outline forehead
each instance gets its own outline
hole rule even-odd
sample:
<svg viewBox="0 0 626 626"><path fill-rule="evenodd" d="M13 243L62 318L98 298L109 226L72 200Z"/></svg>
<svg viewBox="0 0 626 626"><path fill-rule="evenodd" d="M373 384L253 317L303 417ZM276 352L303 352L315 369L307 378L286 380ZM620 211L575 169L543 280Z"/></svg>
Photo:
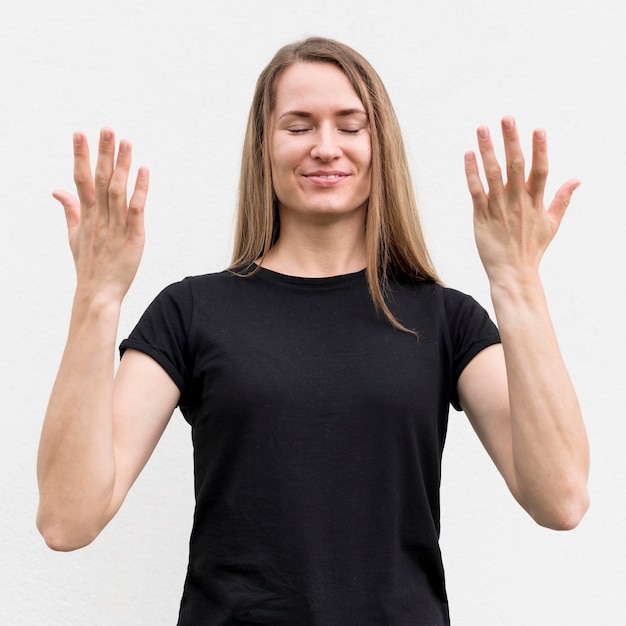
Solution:
<svg viewBox="0 0 626 626"><path fill-rule="evenodd" d="M277 78L275 89L275 112L280 115L281 111L291 109L306 110L319 107L339 109L354 108L363 108L363 104L346 75L340 68L331 63L313 62L297 62L285 69Z"/></svg>

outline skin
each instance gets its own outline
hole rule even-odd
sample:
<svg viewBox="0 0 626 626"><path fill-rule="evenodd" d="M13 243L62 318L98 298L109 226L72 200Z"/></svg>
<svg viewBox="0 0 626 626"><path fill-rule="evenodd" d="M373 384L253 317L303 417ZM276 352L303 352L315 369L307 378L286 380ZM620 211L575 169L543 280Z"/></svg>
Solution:
<svg viewBox="0 0 626 626"><path fill-rule="evenodd" d="M458 384L461 403L473 426L514 496L539 524L556 529L571 529L578 524L589 504L587 485L589 466L588 441L577 397L561 355L549 314L539 272L541 258L555 235L579 181L573 178L562 185L546 209L544 205L544 193L548 172L546 132L538 129L533 133L532 164L527 178L515 120L508 116L501 120L506 159L506 182L497 161L488 128L480 127L476 135L488 186L486 191L481 181L476 155L471 151L465 154L465 167L468 186L473 201L476 244L490 284L491 295L503 344L484 350L464 370Z"/></svg>
<svg viewBox="0 0 626 626"><path fill-rule="evenodd" d="M281 228L279 240L262 261L263 266L276 271L310 277L343 274L365 268L365 214L370 190L371 168L371 138L368 119L361 101L343 72L335 66L325 63L295 63L278 77L276 88L276 105L271 117L270 157L273 186L278 199Z"/></svg>
<svg viewBox="0 0 626 626"><path fill-rule="evenodd" d="M96 167L92 177L87 140L80 132L74 135L74 170L78 198L63 190L53 193L64 207L77 279L68 338L43 425L38 460L40 499L37 524L47 544L55 550L72 550L89 544L116 513L161 436L179 399L179 391L165 371L150 356L128 349L114 378L116 336L121 304L137 272L144 243L143 213L148 189L148 171L141 167L129 202L126 192L131 161L131 143L121 140L116 158L113 130L101 130ZM466 367L458 382L461 405L513 494L538 523L554 528L573 528L587 509L588 446L579 406L554 334L538 272L540 259L554 236L578 181L564 183L547 209L542 205L547 172L547 151L544 131L534 131L532 166L527 181L514 119L503 119L507 179L504 183L487 128L478 129L478 145L489 189L483 188L474 152L465 154L466 177L474 205L475 239L488 277L503 344L481 351ZM369 131L361 116L338 114L361 105L348 82L332 65L298 64L284 73L278 83L277 106L272 122L271 159L281 214L281 236L262 263L270 269L295 276L333 276L365 267L364 223L371 157ZM312 168L315 173L326 168L350 174L338 182L301 179ZM359 126L357 133L345 133L345 122ZM307 114L283 116L284 112L296 110Z"/></svg>
<svg viewBox="0 0 626 626"><path fill-rule="evenodd" d="M53 194L64 206L70 244L76 268L77 282L67 343L49 402L42 430L37 467L40 496L37 525L47 544L55 550L72 550L90 543L119 509L128 491L152 452L177 403L178 390L165 371L150 358L132 350L122 359L115 381L113 377L116 348L116 336L122 300L136 273L144 246L143 214L149 181L148 170L140 168L132 195L128 204L126 191L131 160L131 144L122 140L115 161L115 138L112 129L102 129L100 137L95 175L91 174L88 145L85 136L79 133L74 134L74 175L78 199L63 190Z"/></svg>

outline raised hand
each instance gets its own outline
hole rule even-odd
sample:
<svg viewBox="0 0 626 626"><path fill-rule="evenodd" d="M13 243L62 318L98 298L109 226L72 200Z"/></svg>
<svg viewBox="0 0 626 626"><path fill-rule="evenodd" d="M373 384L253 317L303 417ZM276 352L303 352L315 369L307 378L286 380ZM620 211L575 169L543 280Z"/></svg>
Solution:
<svg viewBox="0 0 626 626"><path fill-rule="evenodd" d="M554 529L570 529L577 525L588 506L587 484L589 452L585 428L575 391L561 355L538 270L542 257L557 231L579 180L572 179L561 185L546 210L544 196L548 167L546 135L542 129L533 133L531 169L526 180L524 160L514 119L506 116L502 122L506 164L506 183L496 157L488 129L483 126L478 129L478 142L488 189L482 185L476 156L471 151L465 154L466 177L474 206L475 237L480 256L489 278L491 295L502 344L482 351L466 367L459 381L461 404L514 496L538 523Z"/></svg>
<svg viewBox="0 0 626 626"><path fill-rule="evenodd" d="M127 202L127 186L131 161L131 143L121 139L116 159L114 132L108 128L102 128L100 135L97 163L92 177L89 155L89 147L85 136L81 133L74 133L74 178L78 199L67 191L57 190L52 194L64 207L67 224L69 241L77 271L77 291L90 297L100 294L120 298L124 296L133 280L139 265L145 240L143 216L149 181L149 174L146 168L139 169L132 197Z"/></svg>
<svg viewBox="0 0 626 626"><path fill-rule="evenodd" d="M482 125L477 131L478 143L488 188L486 192L481 181L476 155L470 151L465 154L465 168L468 186L473 201L475 237L480 256L490 280L503 281L536 276L541 258L557 231L573 193L580 183L577 179L570 179L560 187L546 210L544 203L544 193L548 172L547 144L545 130L535 130L533 134L532 161L528 179L525 179L525 164L515 120L508 115L501 120L506 159L506 183L496 157L488 128Z"/></svg>

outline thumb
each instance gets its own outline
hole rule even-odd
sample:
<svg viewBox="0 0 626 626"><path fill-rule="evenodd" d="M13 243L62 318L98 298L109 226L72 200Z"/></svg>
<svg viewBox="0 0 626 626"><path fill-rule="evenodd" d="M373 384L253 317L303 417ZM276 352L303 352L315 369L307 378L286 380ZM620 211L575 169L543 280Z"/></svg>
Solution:
<svg viewBox="0 0 626 626"><path fill-rule="evenodd" d="M80 205L77 199L73 195L66 191L62 190L54 190L52 196L61 203L64 209L68 229L68 233L73 232L78 226L80 222Z"/></svg>
<svg viewBox="0 0 626 626"><path fill-rule="evenodd" d="M548 208L548 213L558 226L560 223L565 213L574 192L580 184L580 180L576 179L571 179L562 185L558 190L552 202Z"/></svg>

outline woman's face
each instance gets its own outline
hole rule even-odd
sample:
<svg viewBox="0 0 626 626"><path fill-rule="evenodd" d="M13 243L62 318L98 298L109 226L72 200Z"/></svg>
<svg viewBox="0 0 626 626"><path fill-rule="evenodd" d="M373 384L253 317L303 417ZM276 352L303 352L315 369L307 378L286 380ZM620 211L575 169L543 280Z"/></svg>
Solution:
<svg viewBox="0 0 626 626"><path fill-rule="evenodd" d="M345 74L337 67L329 63L299 62L287 68L277 79L275 106L271 116L270 153L273 186L278 200L282 220L287 212L294 216L320 217L324 219L350 215L364 216L370 191L371 143L369 121L362 103Z"/></svg>

